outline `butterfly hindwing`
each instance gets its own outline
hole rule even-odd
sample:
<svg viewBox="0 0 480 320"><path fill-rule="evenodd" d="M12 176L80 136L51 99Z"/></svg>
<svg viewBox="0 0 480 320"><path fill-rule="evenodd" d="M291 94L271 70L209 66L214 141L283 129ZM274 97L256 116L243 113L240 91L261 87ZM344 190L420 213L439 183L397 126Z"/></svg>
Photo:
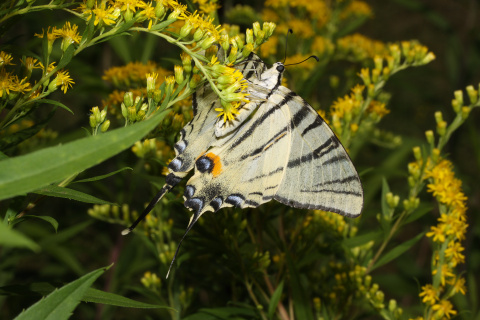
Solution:
<svg viewBox="0 0 480 320"><path fill-rule="evenodd" d="M248 207L256 207L272 199L280 185L286 166L291 145L288 106L282 102L283 98L276 96L279 100L271 99L260 104L255 114L249 121L249 125L242 125L228 142L219 147L212 148L205 154L197 160L194 175L187 183L185 197L187 206L195 210L200 210L200 214L206 211L215 211L223 207L235 206L243 208Z"/></svg>

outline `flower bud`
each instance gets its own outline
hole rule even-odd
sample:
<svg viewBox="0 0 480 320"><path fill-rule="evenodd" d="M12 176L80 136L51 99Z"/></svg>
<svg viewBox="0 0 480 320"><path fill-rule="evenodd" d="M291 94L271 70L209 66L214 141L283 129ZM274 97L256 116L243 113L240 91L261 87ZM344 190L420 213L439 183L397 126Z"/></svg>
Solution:
<svg viewBox="0 0 480 320"><path fill-rule="evenodd" d="M476 104L476 103L478 100L478 91L474 89L474 87L470 85L466 87L466 90L470 100L470 104Z"/></svg>
<svg viewBox="0 0 480 320"><path fill-rule="evenodd" d="M253 23L253 34L256 36L254 37L258 37L258 34L261 30L260 23L257 21Z"/></svg>
<svg viewBox="0 0 480 320"><path fill-rule="evenodd" d="M95 116L92 113L89 118L89 123L91 127L91 128L95 128L97 125Z"/></svg>
<svg viewBox="0 0 480 320"><path fill-rule="evenodd" d="M103 122L101 128L101 132L106 132L108 129L110 125L110 120L107 120Z"/></svg>
<svg viewBox="0 0 480 320"><path fill-rule="evenodd" d="M425 133L427 141L431 146L433 146L435 142L434 135L434 134L432 130L427 130Z"/></svg>
<svg viewBox="0 0 480 320"><path fill-rule="evenodd" d="M252 29L247 29L246 32L246 40L247 44L253 44L254 42L253 33Z"/></svg>
<svg viewBox="0 0 480 320"><path fill-rule="evenodd" d="M184 80L183 69L181 66L174 65L175 80L177 84L181 84Z"/></svg>
<svg viewBox="0 0 480 320"><path fill-rule="evenodd" d="M203 37L205 33L205 31L200 28L197 28L194 33L193 38L195 42L196 42L200 41Z"/></svg>
<svg viewBox="0 0 480 320"><path fill-rule="evenodd" d="M179 39L180 39L184 38L189 35L192 30L194 26L193 25L190 21L187 20L180 30Z"/></svg>
<svg viewBox="0 0 480 320"><path fill-rule="evenodd" d="M166 9L164 5L163 6L163 1L156 1L155 12L155 16L157 19L162 20L164 17L166 13Z"/></svg>
<svg viewBox="0 0 480 320"><path fill-rule="evenodd" d="M249 56L250 54L254 49L254 47L252 43L247 43L249 44L245 45L242 51L242 56L245 58Z"/></svg>
<svg viewBox="0 0 480 320"><path fill-rule="evenodd" d="M127 108L132 106L134 102L133 101L133 93L131 92L126 92L124 95L124 101L125 105Z"/></svg>

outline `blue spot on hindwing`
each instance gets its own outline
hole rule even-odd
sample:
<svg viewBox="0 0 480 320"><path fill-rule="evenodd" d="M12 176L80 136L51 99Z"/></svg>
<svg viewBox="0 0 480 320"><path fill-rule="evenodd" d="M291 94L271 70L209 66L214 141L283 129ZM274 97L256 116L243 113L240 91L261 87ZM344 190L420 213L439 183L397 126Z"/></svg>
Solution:
<svg viewBox="0 0 480 320"><path fill-rule="evenodd" d="M230 204L236 207L240 207L243 202L246 199L240 194L232 194L226 198L225 202Z"/></svg>
<svg viewBox="0 0 480 320"><path fill-rule="evenodd" d="M214 166L213 160L206 156L201 156L196 162L196 166L198 170L202 173L209 171L210 173Z"/></svg>
<svg viewBox="0 0 480 320"><path fill-rule="evenodd" d="M223 203L223 201L222 197L217 197L210 202L210 206L214 209L214 212L218 211Z"/></svg>
<svg viewBox="0 0 480 320"><path fill-rule="evenodd" d="M204 202L202 199L198 198L191 198L186 201L185 202L185 206L192 209L196 212L200 212L203 208Z"/></svg>
<svg viewBox="0 0 480 320"><path fill-rule="evenodd" d="M182 166L183 162L183 160L182 159L177 157L178 158L175 158L169 163L168 168L175 172L178 172Z"/></svg>
<svg viewBox="0 0 480 320"><path fill-rule="evenodd" d="M191 186L192 185L188 185L185 187L184 196L185 198L190 199L193 195L195 192L195 187Z"/></svg>

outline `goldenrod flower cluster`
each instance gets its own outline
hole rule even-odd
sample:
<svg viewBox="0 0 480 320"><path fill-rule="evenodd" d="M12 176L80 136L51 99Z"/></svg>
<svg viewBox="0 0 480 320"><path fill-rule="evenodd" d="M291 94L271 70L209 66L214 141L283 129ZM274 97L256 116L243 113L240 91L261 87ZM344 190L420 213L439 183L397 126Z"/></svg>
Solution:
<svg viewBox="0 0 480 320"><path fill-rule="evenodd" d="M453 164L442 155L442 150L452 134L467 118L472 108L480 106L478 91L469 85L466 89L470 102L469 104L465 101L461 89L455 92L455 97L452 101L452 106L456 116L450 125L444 120L441 112L435 112L437 127L438 142L436 144L434 132L430 130L425 133L429 149L422 151L420 147L415 147L413 151L416 161L408 165L410 176L408 180L412 194L417 194L426 179L427 183L427 190L436 198L440 215L435 226L431 226L426 236L432 239L433 243L432 273L433 279L432 283L424 285L419 295L425 305L424 316L416 319L449 319L459 313L454 308L450 300L456 293L466 294L465 280L459 273L457 268L465 262L464 248L461 243L465 238L468 225L466 212L467 208L466 203L468 199L462 189L462 182L454 175ZM404 205L407 209L412 206L409 200L405 200Z"/></svg>

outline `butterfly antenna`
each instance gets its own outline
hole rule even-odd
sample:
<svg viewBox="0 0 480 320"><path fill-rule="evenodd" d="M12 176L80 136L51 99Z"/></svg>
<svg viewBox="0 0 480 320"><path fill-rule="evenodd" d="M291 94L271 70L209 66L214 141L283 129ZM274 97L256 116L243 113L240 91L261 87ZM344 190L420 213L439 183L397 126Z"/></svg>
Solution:
<svg viewBox="0 0 480 320"><path fill-rule="evenodd" d="M317 56L313 55L307 58L302 61L295 63L285 65L283 66L288 66L300 64L312 58L314 58L318 63L319 59Z"/></svg>
<svg viewBox="0 0 480 320"><path fill-rule="evenodd" d="M198 219L199 217L199 212L196 212L192 217L192 218L185 232L178 245L173 258L169 267L168 271L166 275L166 279L168 279L169 274L179 251L181 245L186 236Z"/></svg>
<svg viewBox="0 0 480 320"><path fill-rule="evenodd" d="M285 64L287 55L287 51L288 39L288 35L289 33L293 34L293 30L292 29L288 29L287 35L286 36L285 49L284 60L282 64Z"/></svg>

